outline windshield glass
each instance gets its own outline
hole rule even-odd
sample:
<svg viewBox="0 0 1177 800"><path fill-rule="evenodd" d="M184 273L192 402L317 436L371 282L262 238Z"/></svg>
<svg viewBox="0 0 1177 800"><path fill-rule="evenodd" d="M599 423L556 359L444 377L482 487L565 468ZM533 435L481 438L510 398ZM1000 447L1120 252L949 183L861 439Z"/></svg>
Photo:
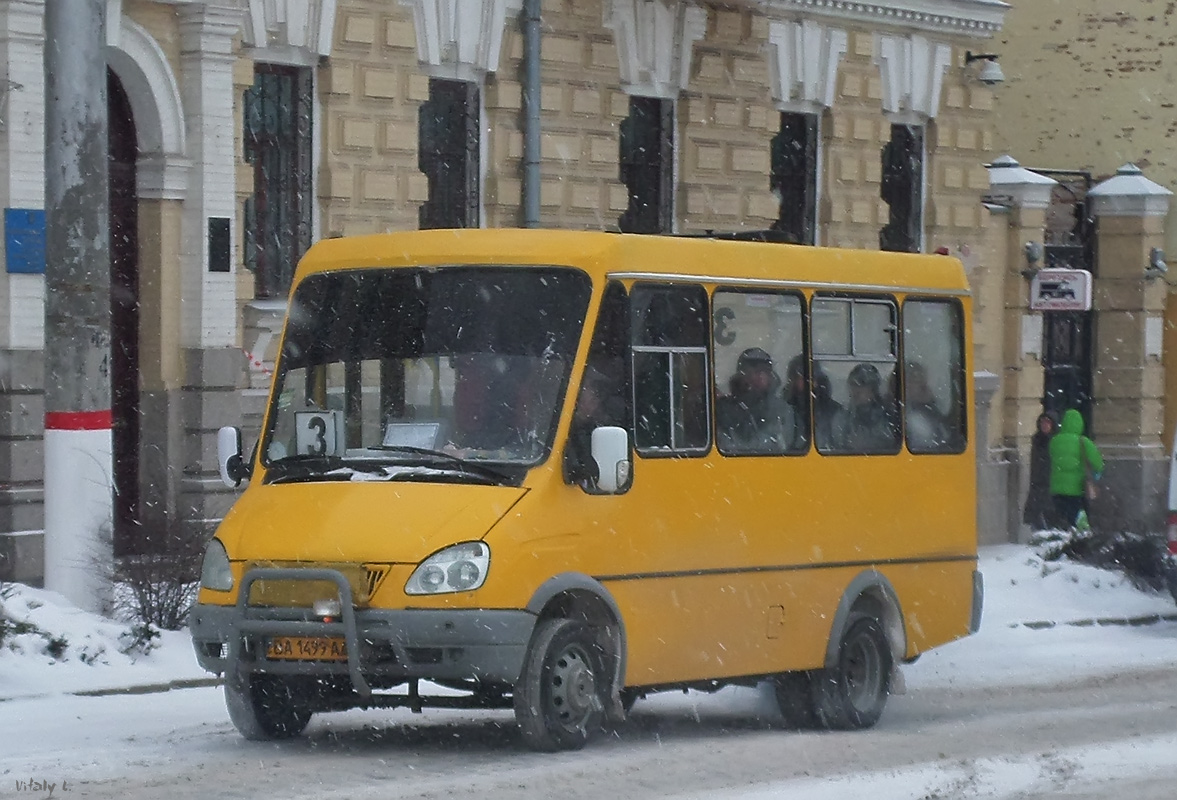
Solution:
<svg viewBox="0 0 1177 800"><path fill-rule="evenodd" d="M356 270L311 276L299 286L292 300L263 451L263 462L270 467L320 463L323 470L370 462L426 461L439 469L478 472L478 462L530 466L547 458L592 286L586 274L567 268L541 267L464 266L414 269Z"/></svg>

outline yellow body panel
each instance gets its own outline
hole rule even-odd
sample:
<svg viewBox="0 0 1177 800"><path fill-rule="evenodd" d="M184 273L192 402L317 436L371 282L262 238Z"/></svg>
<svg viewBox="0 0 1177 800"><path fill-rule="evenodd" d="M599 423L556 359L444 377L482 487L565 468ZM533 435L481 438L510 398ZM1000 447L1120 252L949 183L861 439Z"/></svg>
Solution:
<svg viewBox="0 0 1177 800"><path fill-rule="evenodd" d="M971 312L963 269L951 258L736 242L598 233L475 230L418 232L322 241L302 261L294 283L320 271L453 264L539 264L578 267L593 280L593 297L550 458L527 473L521 488L397 482L264 484L262 464L255 464L253 480L218 530L239 579L246 561L389 564L389 571L369 600L370 608L525 608L543 582L567 572L587 576L605 588L621 612L626 648L626 685L650 685L815 668L825 659L835 613L855 576L874 570L895 589L907 657L969 633L976 563L975 490L971 383L966 387L970 442L962 453L949 455L829 456L722 457L714 448L698 458L634 458L632 489L617 496L592 495L563 482L560 462L597 307L608 277L693 276L710 290L719 285L789 285L805 292L834 288L953 296L962 302L967 339ZM488 544L492 555L485 585L473 592L409 597L402 589L417 562L449 544L480 539ZM200 603L235 603L235 594L201 590ZM965 376L972 376L971 341L965 341Z"/></svg>

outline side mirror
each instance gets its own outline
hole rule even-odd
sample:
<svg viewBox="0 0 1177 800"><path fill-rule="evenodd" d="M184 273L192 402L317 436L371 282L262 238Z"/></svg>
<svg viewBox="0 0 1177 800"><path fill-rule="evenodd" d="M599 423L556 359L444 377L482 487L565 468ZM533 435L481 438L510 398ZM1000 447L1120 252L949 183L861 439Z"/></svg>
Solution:
<svg viewBox="0 0 1177 800"><path fill-rule="evenodd" d="M591 454L598 468L598 476L597 488L604 493L615 494L625 489L629 483L632 466L630 460L628 436L624 428L612 426L603 426L593 430L591 436Z"/></svg>
<svg viewBox="0 0 1177 800"><path fill-rule="evenodd" d="M218 461L220 477L227 487L235 488L250 477L250 467L243 461L241 432L238 428L226 426L219 429L217 442L218 446Z"/></svg>

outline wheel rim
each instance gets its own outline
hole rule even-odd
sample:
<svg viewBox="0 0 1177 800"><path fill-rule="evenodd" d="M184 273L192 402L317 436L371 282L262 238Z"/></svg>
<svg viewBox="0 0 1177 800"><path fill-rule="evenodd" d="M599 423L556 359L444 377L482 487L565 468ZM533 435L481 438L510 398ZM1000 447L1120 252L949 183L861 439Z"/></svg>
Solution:
<svg viewBox="0 0 1177 800"><path fill-rule="evenodd" d="M848 699L857 710L868 710L876 704L882 691L884 677L882 673L882 655L876 643L869 636L858 636L847 647L844 671Z"/></svg>
<svg viewBox="0 0 1177 800"><path fill-rule="evenodd" d="M549 699L552 716L566 729L583 728L589 716L601 707L597 696L595 673L587 653L579 647L571 646L564 649L552 662L549 678Z"/></svg>

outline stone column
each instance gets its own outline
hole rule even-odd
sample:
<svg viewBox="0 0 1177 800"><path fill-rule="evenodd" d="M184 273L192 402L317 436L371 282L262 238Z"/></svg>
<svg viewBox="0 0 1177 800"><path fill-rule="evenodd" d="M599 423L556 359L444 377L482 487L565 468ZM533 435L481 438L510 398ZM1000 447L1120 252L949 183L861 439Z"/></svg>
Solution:
<svg viewBox="0 0 1177 800"><path fill-rule="evenodd" d="M1042 264L1029 264L1026 254L1028 245L1034 245L1041 254L1047 206L1056 181L1023 168L1011 156L1003 156L991 164L989 201L1009 207L1006 237L1007 267L1000 278L1003 299L1002 385L1001 442L1013 471L1005 497L978 497L980 503L1001 502L1005 509L1007 540L1018 541L1025 537L1021 522L1021 511L1028 485L1029 448L1035 422L1042 410L1044 379L1042 364L1042 315L1029 310L1028 270Z"/></svg>
<svg viewBox="0 0 1177 800"><path fill-rule="evenodd" d="M198 534L206 531L221 518L236 496L219 481L216 460L216 433L220 426L241 424L239 383L243 378L243 358L238 339L235 271L219 272L209 270L209 219L217 218L237 219L235 149L239 130L235 121L233 69L237 56L235 38L240 35L244 18L240 6L222 1L180 6L180 90L184 105L188 149L192 165L182 214L181 287L183 300L180 323L184 360L182 394L184 430L180 516Z"/></svg>
<svg viewBox="0 0 1177 800"><path fill-rule="evenodd" d="M1164 374L1161 360L1166 286L1162 271L1149 270L1151 249L1163 245L1163 226L1173 193L1145 177L1137 166L1128 164L1088 193L1097 222L1097 277L1094 287L1095 330L1094 335L1093 435L1106 460L1102 491L1092 510L1092 525L1107 531L1156 531L1161 529L1167 463L1162 443Z"/></svg>

